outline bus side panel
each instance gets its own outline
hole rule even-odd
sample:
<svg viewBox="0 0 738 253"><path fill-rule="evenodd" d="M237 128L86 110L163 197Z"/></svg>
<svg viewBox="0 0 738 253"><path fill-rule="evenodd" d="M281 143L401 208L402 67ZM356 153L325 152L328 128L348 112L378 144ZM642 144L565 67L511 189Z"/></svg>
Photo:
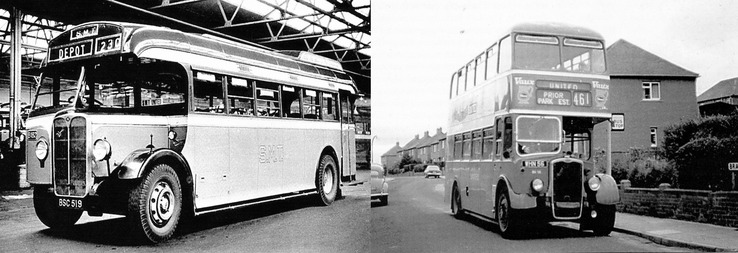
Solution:
<svg viewBox="0 0 738 253"><path fill-rule="evenodd" d="M483 198L481 188L482 190L481 174L481 167L479 162L468 162L464 162L465 166L463 166L469 170L469 196L471 203L465 206L476 213L480 213L482 212L480 203Z"/></svg>
<svg viewBox="0 0 738 253"><path fill-rule="evenodd" d="M252 147L256 145L257 133L252 129L236 127L229 128L230 154L231 177L235 182L233 186L233 194L244 199L255 198L259 196L258 187L258 175L257 166L259 155L259 150ZM250 119L235 119L239 121L246 121Z"/></svg>
<svg viewBox="0 0 738 253"><path fill-rule="evenodd" d="M495 192L497 185L497 181L499 177L500 173L500 165L496 162L490 162L489 161L480 163L481 168L480 177L480 196L479 200L480 204L480 211L479 213L489 217L494 218L493 213L495 202Z"/></svg>
<svg viewBox="0 0 738 253"><path fill-rule="evenodd" d="M452 178L455 178L461 199L462 203L462 207L467 210L471 210L472 201L467 194L467 190L470 185L470 172L468 167L465 167L465 163L453 161L449 161L447 164L447 170ZM451 181L449 187L453 187L453 181Z"/></svg>
<svg viewBox="0 0 738 253"><path fill-rule="evenodd" d="M229 184L231 179L229 173L229 141L228 128L223 126L225 117L213 115L190 114L188 122L187 140L183 149L182 153L190 164L194 178L195 192L195 204L199 208L216 205L225 201L229 196Z"/></svg>

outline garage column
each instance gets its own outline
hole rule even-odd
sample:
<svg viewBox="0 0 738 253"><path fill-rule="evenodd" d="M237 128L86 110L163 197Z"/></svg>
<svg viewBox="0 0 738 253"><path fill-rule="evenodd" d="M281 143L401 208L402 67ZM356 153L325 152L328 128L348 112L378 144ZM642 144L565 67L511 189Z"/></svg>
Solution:
<svg viewBox="0 0 738 253"><path fill-rule="evenodd" d="M10 120L10 139L11 143L10 148L12 149L21 148L13 145L16 141L16 133L19 129L20 115L19 110L20 112L21 74L22 67L21 62L21 46L22 42L21 38L22 34L22 14L20 10L14 7L11 11L10 16L10 28L11 32L10 53L10 92L9 96L10 110L9 116Z"/></svg>

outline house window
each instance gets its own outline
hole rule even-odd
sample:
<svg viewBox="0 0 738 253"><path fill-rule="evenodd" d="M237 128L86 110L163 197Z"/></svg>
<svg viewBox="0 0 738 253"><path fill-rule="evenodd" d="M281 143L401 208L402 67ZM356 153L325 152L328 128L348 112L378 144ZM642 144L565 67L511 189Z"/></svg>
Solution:
<svg viewBox="0 0 738 253"><path fill-rule="evenodd" d="M657 137L657 127L651 127L650 130L650 139L651 147L657 147L658 142Z"/></svg>
<svg viewBox="0 0 738 253"><path fill-rule="evenodd" d="M660 83L658 82L643 82L642 85L644 93L643 92L644 95L643 100L660 100Z"/></svg>

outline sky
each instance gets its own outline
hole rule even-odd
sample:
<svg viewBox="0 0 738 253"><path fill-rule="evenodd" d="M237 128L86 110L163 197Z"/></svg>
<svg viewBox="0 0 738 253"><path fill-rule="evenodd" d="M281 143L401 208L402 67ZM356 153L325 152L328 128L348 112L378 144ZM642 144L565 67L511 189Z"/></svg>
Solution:
<svg viewBox="0 0 738 253"><path fill-rule="evenodd" d="M375 1L372 5L372 133L375 137L373 156L375 162L381 162L380 157L398 142L403 146L418 134L421 138L426 130L432 136L440 126L447 133L448 92L451 74L488 47L513 25L523 22L554 22L587 27L604 35L607 47L618 40L623 39L676 65L699 74L696 83L696 95L700 94L720 81L738 76L738 12L738 1L724 0L699 1L695 0L660 0L656 1L630 0L567 0L551 1L523 0L510 1L492 0L393 0L389 1Z"/></svg>

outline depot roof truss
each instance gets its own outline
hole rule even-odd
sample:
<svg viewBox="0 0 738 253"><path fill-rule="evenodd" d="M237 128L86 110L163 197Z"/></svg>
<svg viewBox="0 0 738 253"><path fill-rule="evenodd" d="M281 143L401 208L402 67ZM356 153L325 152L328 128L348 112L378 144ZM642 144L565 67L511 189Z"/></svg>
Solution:
<svg viewBox="0 0 738 253"><path fill-rule="evenodd" d="M164 15L166 9L190 4L216 1L222 18L222 25L207 28L218 31L223 31L237 27L264 26L269 32L269 36L250 39L250 41L263 45L280 42L302 40L305 47L303 50L324 55L331 55L340 62L358 62L362 69L370 70L371 57L367 54L359 53L363 50L371 48L370 5L354 6L352 0L207 0L161 0L161 4L146 9ZM260 14L263 18L256 20L242 17L238 18L245 3L252 5L259 3L272 9L267 12ZM304 26L291 28L300 31L296 33L288 33L286 28L290 23L294 24L298 23ZM315 50L320 43L329 43L331 49ZM318 6L319 2L325 4L326 2L332 4L332 10L327 10ZM292 10L299 9L312 11L307 13L298 13ZM342 45L336 46L339 40L343 41Z"/></svg>
<svg viewBox="0 0 738 253"><path fill-rule="evenodd" d="M48 42L54 37L61 33L69 27L63 23L30 15L23 15L22 19L21 38L21 51L22 63L24 67L38 67L45 56L48 46ZM10 14L8 10L0 9L0 54L4 57L9 57L11 48L10 45L12 31Z"/></svg>

